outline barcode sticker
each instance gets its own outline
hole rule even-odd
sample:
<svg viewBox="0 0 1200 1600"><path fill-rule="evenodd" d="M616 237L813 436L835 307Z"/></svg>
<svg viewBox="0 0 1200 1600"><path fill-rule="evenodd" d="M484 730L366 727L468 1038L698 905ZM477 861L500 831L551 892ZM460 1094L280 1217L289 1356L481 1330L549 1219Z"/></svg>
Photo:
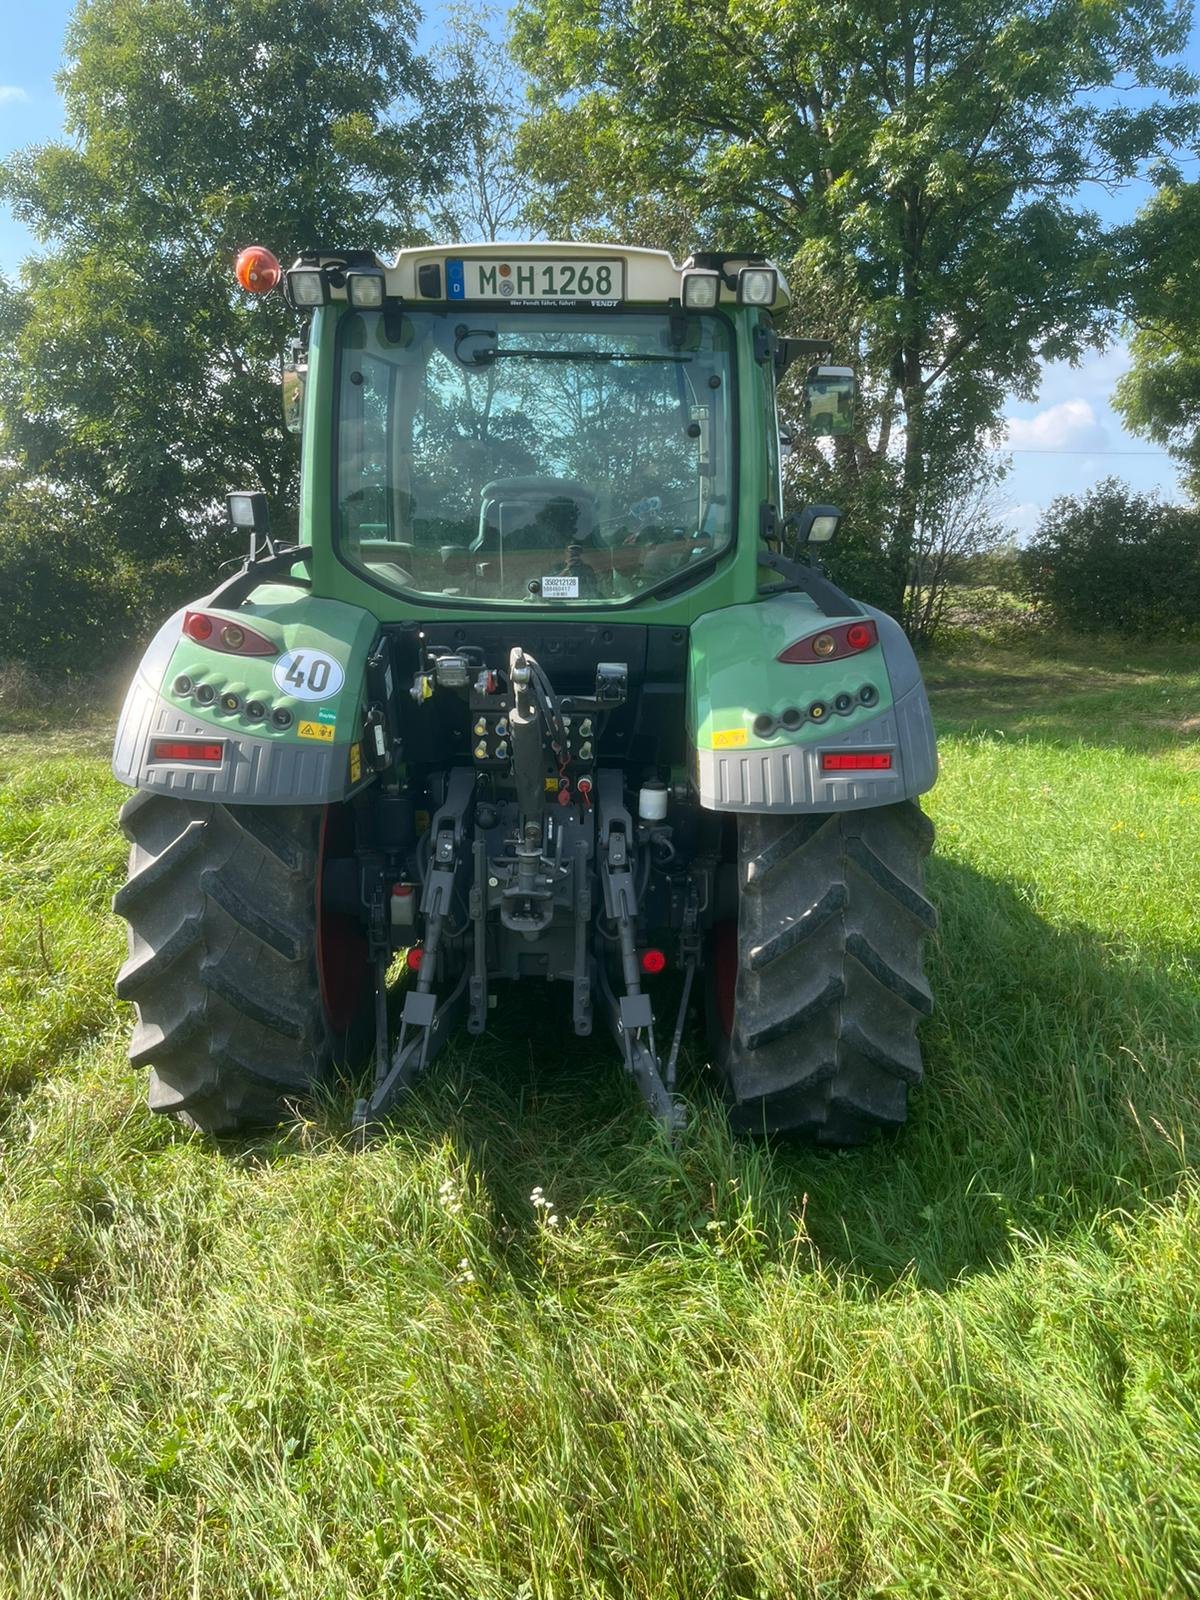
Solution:
<svg viewBox="0 0 1200 1600"><path fill-rule="evenodd" d="M541 577L541 597L549 599L573 599L579 597L579 576L552 575Z"/></svg>

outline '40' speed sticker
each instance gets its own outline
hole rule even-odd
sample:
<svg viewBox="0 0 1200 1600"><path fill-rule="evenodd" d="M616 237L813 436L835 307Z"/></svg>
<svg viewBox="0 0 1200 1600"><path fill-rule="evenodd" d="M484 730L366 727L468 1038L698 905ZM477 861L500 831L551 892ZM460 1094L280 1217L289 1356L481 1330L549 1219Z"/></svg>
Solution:
<svg viewBox="0 0 1200 1600"><path fill-rule="evenodd" d="M273 679L278 689L284 694L300 700L315 700L335 696L345 683L343 666L333 657L318 651L302 649L288 652L278 659L273 670Z"/></svg>

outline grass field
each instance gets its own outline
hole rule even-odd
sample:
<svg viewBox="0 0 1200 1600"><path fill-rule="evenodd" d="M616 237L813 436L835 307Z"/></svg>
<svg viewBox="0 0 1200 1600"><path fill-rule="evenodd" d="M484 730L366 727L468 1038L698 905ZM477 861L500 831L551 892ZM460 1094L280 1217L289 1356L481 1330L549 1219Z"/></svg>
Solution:
<svg viewBox="0 0 1200 1600"><path fill-rule="evenodd" d="M944 773L928 803L940 836L929 879L943 922L929 957L939 1008L924 1032L928 1077L902 1136L858 1154L830 1155L733 1143L724 1133L695 1037L686 1081L694 1121L678 1153L657 1138L603 1043L581 1051L554 1008L534 1000L497 1016L495 1034L457 1049L366 1155L346 1150L347 1095L276 1138L217 1149L151 1117L122 1056L128 1019L111 995L124 937L107 904L124 871L104 722L0 734L0 1595L69 1597L485 1597L506 1600L588 1600L592 1597L919 1597L923 1600L1192 1596L1200 1591L1200 1191L1192 1165L1200 1136L1200 672L1193 652L1025 655L980 650L931 663Z"/></svg>

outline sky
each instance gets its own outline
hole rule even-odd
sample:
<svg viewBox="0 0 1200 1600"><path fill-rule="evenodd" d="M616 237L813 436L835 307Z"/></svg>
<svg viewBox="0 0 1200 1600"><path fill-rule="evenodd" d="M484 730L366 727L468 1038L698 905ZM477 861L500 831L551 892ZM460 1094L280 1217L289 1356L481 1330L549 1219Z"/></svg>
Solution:
<svg viewBox="0 0 1200 1600"><path fill-rule="evenodd" d="M1176 471L1166 454L1125 430L1110 404L1114 384L1129 364L1124 345L1090 355L1076 369L1061 363L1046 365L1037 399L1030 404L1013 398L1006 407L1006 446L1014 463L1003 492L1007 502L1007 519L1020 539L1032 534L1042 511L1057 494L1080 494L1109 475L1120 477L1139 490L1160 492L1168 499L1181 498ZM63 39L73 0L42 0L36 5L0 0L0 159L12 151L62 134L62 107L53 82L61 63ZM1112 196L1095 187L1082 198L1108 222L1127 221L1153 192L1151 183L1139 179ZM0 207L0 274L13 279L21 261L36 248L32 238L4 207ZM420 41L426 47L438 36L437 8L429 8ZM1200 71L1200 27L1194 29L1186 60L1191 69ZM1198 171L1194 161L1183 167L1188 174Z"/></svg>

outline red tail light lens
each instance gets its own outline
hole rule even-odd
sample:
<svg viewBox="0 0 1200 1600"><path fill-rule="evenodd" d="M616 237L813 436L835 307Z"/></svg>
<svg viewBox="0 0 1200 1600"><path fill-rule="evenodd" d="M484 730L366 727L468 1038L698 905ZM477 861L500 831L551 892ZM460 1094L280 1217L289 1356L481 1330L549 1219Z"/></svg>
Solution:
<svg viewBox="0 0 1200 1600"><path fill-rule="evenodd" d="M877 624L871 620L826 629L795 642L780 653L777 659L785 664L800 664L830 661L862 652L878 642Z"/></svg>
<svg viewBox="0 0 1200 1600"><path fill-rule="evenodd" d="M214 764L219 764L223 757L223 747L221 743L196 740L151 740L151 759L163 761L187 761Z"/></svg>
<svg viewBox="0 0 1200 1600"><path fill-rule="evenodd" d="M264 636L240 623L236 623L198 611L187 611L183 623L183 633L194 641L219 652L256 656L279 655L279 647Z"/></svg>
<svg viewBox="0 0 1200 1600"><path fill-rule="evenodd" d="M821 771L827 772L891 770L893 760L891 752L823 752L821 758Z"/></svg>

